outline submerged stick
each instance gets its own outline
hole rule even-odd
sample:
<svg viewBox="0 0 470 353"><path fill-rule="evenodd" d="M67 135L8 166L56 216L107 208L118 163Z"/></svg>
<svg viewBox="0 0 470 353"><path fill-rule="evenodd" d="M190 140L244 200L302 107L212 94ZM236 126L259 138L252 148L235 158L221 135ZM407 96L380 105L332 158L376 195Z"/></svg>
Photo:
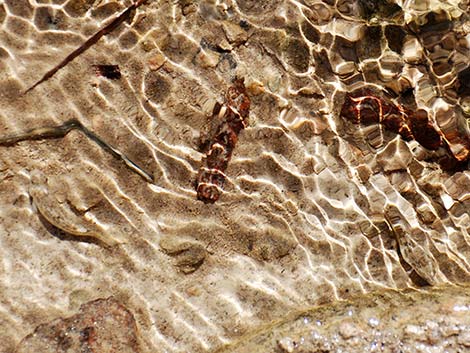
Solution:
<svg viewBox="0 0 470 353"><path fill-rule="evenodd" d="M75 129L81 131L86 136L92 140L114 157L123 161L129 169L141 176L147 183L154 183L153 177L141 167L111 145L106 142L100 137L90 130L85 127L78 119L72 119L67 121L63 124L58 126L44 127L29 130L22 134L7 136L0 139L0 145L10 146L22 141L29 140L37 140L55 138L64 138L70 131Z"/></svg>
<svg viewBox="0 0 470 353"><path fill-rule="evenodd" d="M118 15L109 23L89 38L81 45L76 49L68 55L58 64L50 70L43 75L43 77L27 89L24 94L28 93L40 84L48 80L60 70L64 67L70 62L83 53L93 45L99 41L103 37L111 32L122 23L127 20L130 16L131 12L141 6L146 0L138 0L135 2Z"/></svg>

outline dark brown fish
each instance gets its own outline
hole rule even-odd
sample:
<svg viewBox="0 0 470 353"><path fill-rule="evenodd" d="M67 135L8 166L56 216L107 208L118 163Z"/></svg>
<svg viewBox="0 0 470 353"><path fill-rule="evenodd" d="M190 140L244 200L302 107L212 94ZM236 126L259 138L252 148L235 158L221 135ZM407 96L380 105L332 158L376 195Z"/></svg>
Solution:
<svg viewBox="0 0 470 353"><path fill-rule="evenodd" d="M400 105L396 104L386 97L380 96L367 89L358 89L347 95L340 114L344 118L348 119L354 123L367 125L375 123L380 123L389 131L400 135L403 139L407 141L415 139L425 147L431 149L436 149L443 145L439 132L433 127L428 118L426 111L422 110L414 112Z"/></svg>
<svg viewBox="0 0 470 353"><path fill-rule="evenodd" d="M447 170L457 170L462 168L470 159L470 153L463 157L456 155L449 144L449 140L456 139L468 150L470 149L470 138L467 136L461 136L461 132L457 130L445 131L431 122L426 111L421 109L414 111L405 107L395 103L390 99L367 88L361 88L347 94L340 113L340 116L356 124L362 124L367 125L377 123L383 125L386 130L400 135L404 140L408 141L414 139L424 147L430 150L436 150L442 147L447 151L447 156L440 161L441 166Z"/></svg>
<svg viewBox="0 0 470 353"><path fill-rule="evenodd" d="M220 121L220 123L217 127L214 135L208 144L208 149L205 159L205 166L200 168L197 180L197 198L205 203L214 203L219 199L226 177L224 173L227 168L237 141L239 132L246 127L249 114L250 104L250 100L246 93L243 79L237 78L234 83L227 91L223 104L216 103L213 112L212 119Z"/></svg>

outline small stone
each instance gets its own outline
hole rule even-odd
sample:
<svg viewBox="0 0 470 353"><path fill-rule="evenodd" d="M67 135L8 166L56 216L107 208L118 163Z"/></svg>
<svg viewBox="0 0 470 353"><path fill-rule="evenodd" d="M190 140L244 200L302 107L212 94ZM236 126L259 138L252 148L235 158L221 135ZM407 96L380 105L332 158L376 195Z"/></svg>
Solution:
<svg viewBox="0 0 470 353"><path fill-rule="evenodd" d="M404 61L408 63L417 63L421 61L423 57L423 49L420 43L417 38L413 37L408 37L410 38L405 38L405 40L402 51Z"/></svg>
<svg viewBox="0 0 470 353"><path fill-rule="evenodd" d="M461 105L462 110L465 115L470 115L470 96L465 97L461 98L460 107ZM469 124L469 128L470 130L470 126L469 121L467 118L467 123Z"/></svg>
<svg viewBox="0 0 470 353"><path fill-rule="evenodd" d="M105 299L99 299L83 304L77 314L68 318L59 318L49 323L39 325L32 334L25 337L15 351L19 353L39 352L43 353L56 352L94 352L109 353L118 351L124 353L131 352L135 353L140 352L138 333L135 319L132 313L123 305L112 297Z"/></svg>
<svg viewBox="0 0 470 353"><path fill-rule="evenodd" d="M153 55L148 61L149 68L154 71L155 71L162 67L165 62L166 62L166 58L163 54L159 53Z"/></svg>
<svg viewBox="0 0 470 353"><path fill-rule="evenodd" d="M149 52L154 49L156 48L154 41L146 40L141 43L141 45L142 49L147 52Z"/></svg>
<svg viewBox="0 0 470 353"><path fill-rule="evenodd" d="M196 4L191 4L184 7L183 6L182 12L184 16L187 16L193 13L197 12L198 7L197 6Z"/></svg>
<svg viewBox="0 0 470 353"><path fill-rule="evenodd" d="M357 176L358 176L362 183L366 183L369 179L372 174L372 170L366 165L359 165L356 169Z"/></svg>
<svg viewBox="0 0 470 353"><path fill-rule="evenodd" d="M305 97L317 99L321 99L325 97L324 96L318 89L310 87L301 87L296 93L296 95Z"/></svg>
<svg viewBox="0 0 470 353"><path fill-rule="evenodd" d="M410 174L415 178L417 179L420 178L423 173L424 169L424 166L418 161L414 159L413 159L410 164L409 167Z"/></svg>
<svg viewBox="0 0 470 353"><path fill-rule="evenodd" d="M336 73L341 77L346 77L353 74L356 70L356 65L355 63L351 61L346 61L348 62L343 62L336 66L335 69Z"/></svg>
<svg viewBox="0 0 470 353"><path fill-rule="evenodd" d="M206 249L202 245L195 241L172 236L167 236L162 239L159 244L163 252L170 256L175 257L176 261L175 264L181 272L188 274L197 270L203 263L207 254Z"/></svg>
<svg viewBox="0 0 470 353"><path fill-rule="evenodd" d="M220 58L220 55L214 52L209 52L211 51L205 52L201 51L196 55L195 60L196 63L203 68L215 68L219 62Z"/></svg>
<svg viewBox="0 0 470 353"><path fill-rule="evenodd" d="M353 324L355 323L348 321L344 321L340 324L339 329L339 333L345 340L350 339L354 337L356 337L361 334L361 331L357 324Z"/></svg>
<svg viewBox="0 0 470 353"><path fill-rule="evenodd" d="M224 38L217 43L217 47L222 50L225 51L231 51L233 50L233 46Z"/></svg>
<svg viewBox="0 0 470 353"><path fill-rule="evenodd" d="M313 158L315 162L314 163L314 167L313 167L315 174L319 174L327 168L327 165L324 160L319 158L319 157L314 156Z"/></svg>
<svg viewBox="0 0 470 353"><path fill-rule="evenodd" d="M227 38L229 43L234 45L237 46L242 44L246 42L248 38L248 33L237 24L227 21L226 20L223 24L223 29Z"/></svg>
<svg viewBox="0 0 470 353"><path fill-rule="evenodd" d="M470 174L468 171L456 173L449 178L443 183L449 195L455 200L462 202L467 201L470 197L467 187L470 183Z"/></svg>
<svg viewBox="0 0 470 353"><path fill-rule="evenodd" d="M266 91L264 86L262 82L258 81L254 81L252 82L247 84L247 93L248 93L255 96L259 95L265 92Z"/></svg>
<svg viewBox="0 0 470 353"><path fill-rule="evenodd" d="M295 347L295 343L293 341L290 337L284 337L278 341L278 345L280 349L284 352L290 353L294 352Z"/></svg>
<svg viewBox="0 0 470 353"><path fill-rule="evenodd" d="M405 336L411 339L421 341L426 338L425 337L425 331L423 327L416 325L409 324L404 328L404 332Z"/></svg>
<svg viewBox="0 0 470 353"><path fill-rule="evenodd" d="M200 296L202 292L200 287L195 285L196 286L192 286L186 289L186 294L190 297L195 297Z"/></svg>
<svg viewBox="0 0 470 353"><path fill-rule="evenodd" d="M417 213L420 218L424 223L431 224L437 217L432 210L428 204L423 203L416 208Z"/></svg>

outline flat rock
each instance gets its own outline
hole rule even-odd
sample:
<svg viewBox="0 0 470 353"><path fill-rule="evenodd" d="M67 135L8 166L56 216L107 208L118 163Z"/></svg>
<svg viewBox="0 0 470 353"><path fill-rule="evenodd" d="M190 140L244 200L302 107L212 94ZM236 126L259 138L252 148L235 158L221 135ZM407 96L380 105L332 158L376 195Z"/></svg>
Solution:
<svg viewBox="0 0 470 353"><path fill-rule="evenodd" d="M107 353L115 352L126 353L140 353L136 323L133 314L123 305L115 299L111 297L106 299L98 299L82 305L78 313L68 318L60 318L48 323L38 326L33 333L25 337L17 347L16 353L53 353L63 352L72 353L94 352Z"/></svg>

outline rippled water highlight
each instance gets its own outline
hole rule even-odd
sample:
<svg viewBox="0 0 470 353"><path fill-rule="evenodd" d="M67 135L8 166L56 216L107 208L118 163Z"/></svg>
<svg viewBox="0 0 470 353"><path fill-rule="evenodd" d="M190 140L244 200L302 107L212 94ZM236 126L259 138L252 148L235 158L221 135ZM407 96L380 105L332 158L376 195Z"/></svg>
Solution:
<svg viewBox="0 0 470 353"><path fill-rule="evenodd" d="M112 296L134 314L141 352L201 352L218 350L293 312L371 292L466 283L469 278L469 105L470 29L467 0L422 1L304 1L282 0L256 1L147 1L130 13L129 18L33 89L25 92L132 3L128 1L47 0L0 0L0 143L4 137L61 125L73 118L151 176L154 182L147 182L128 165L76 128L60 138L35 138L0 147L0 336L5 352L10 352L39 325L76 314L83 304ZM200 143L211 134L214 104L222 102L235 77L244 77L251 104L248 126L240 133L227 170L223 193L214 205L197 201L195 182L205 155ZM373 124L345 119L341 114L348 93L366 87L400 111L426 111L426 123L443 141L436 150L426 149L416 136L408 139L384 123L385 115ZM114 80L96 71L97 65L118 65L121 77ZM366 114L363 106L354 106L362 118ZM398 113L400 124L413 122Z"/></svg>

